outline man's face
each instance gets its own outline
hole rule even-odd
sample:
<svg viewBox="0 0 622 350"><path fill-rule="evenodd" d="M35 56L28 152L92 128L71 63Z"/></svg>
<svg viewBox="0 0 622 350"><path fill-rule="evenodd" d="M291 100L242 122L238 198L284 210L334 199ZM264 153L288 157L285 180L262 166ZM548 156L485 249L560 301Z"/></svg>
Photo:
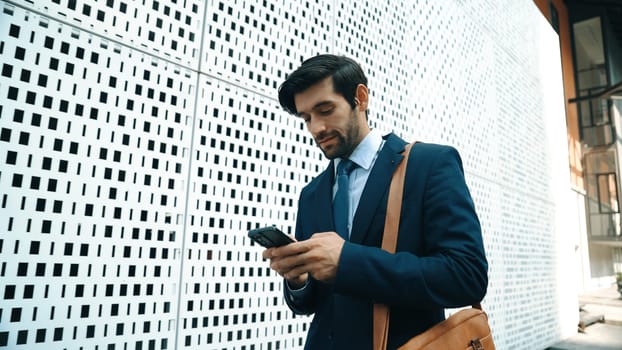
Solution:
<svg viewBox="0 0 622 350"><path fill-rule="evenodd" d="M363 112L361 113L358 106L353 109L343 96L334 92L332 78L330 77L321 81L302 92L295 95L294 100L298 116L304 120L307 128L320 148L328 159L341 158L347 158L359 143L369 131Z"/></svg>

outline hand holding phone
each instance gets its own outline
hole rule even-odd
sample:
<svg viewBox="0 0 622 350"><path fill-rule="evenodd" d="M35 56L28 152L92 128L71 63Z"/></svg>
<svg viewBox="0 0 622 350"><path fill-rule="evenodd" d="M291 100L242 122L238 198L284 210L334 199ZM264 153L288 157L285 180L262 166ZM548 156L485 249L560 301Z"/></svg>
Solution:
<svg viewBox="0 0 622 350"><path fill-rule="evenodd" d="M291 243L296 242L293 238L283 232L274 226L267 226L269 227L264 227L250 230L248 233L248 237L265 248L278 247Z"/></svg>

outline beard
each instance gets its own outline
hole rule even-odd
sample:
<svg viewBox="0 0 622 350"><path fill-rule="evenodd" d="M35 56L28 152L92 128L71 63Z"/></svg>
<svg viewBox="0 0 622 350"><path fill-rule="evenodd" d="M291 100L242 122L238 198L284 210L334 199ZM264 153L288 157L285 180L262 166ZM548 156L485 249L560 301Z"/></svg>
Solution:
<svg viewBox="0 0 622 350"><path fill-rule="evenodd" d="M353 108L343 134L338 131L327 132L319 135L316 139L316 143L318 146L329 160L340 158L344 159L349 157L349 156L360 142L360 126L357 120L357 113ZM329 137L335 138L335 143L324 147L317 143L317 139L331 138Z"/></svg>

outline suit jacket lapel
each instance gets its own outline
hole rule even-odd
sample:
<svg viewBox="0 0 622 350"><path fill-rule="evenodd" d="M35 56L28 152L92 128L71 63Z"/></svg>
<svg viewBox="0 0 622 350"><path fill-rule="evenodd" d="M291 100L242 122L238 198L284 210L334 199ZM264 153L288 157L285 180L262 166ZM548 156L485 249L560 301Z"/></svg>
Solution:
<svg viewBox="0 0 622 350"><path fill-rule="evenodd" d="M368 233L371 221L376 211L380 205L386 206L386 203L381 203L388 190L394 170L397 166L403 157L402 153L406 142L393 134L388 134L385 143L372 169L360 199L358 207L354 217L350 240L352 243L360 243L364 242Z"/></svg>
<svg viewBox="0 0 622 350"><path fill-rule="evenodd" d="M315 222L314 233L320 232L335 231L334 225L332 205L332 196L333 186L334 168L332 160L325 171L318 176L318 181L317 188L314 194L313 199L312 207Z"/></svg>

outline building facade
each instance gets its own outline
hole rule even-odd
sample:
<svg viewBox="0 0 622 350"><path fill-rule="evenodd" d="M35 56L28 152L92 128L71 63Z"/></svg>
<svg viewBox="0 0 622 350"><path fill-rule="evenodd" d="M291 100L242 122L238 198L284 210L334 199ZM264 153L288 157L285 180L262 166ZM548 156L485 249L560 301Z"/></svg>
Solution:
<svg viewBox="0 0 622 350"><path fill-rule="evenodd" d="M621 168L620 156L622 148L620 113L622 109L622 4L618 1L576 0L556 1L536 1L537 5L559 35L562 60L569 147L569 160L573 187L578 199L577 216L581 218L580 236L575 238L579 253L580 289L585 290L610 286L616 273L622 274L622 237L619 202L621 186L620 182Z"/></svg>
<svg viewBox="0 0 622 350"><path fill-rule="evenodd" d="M326 52L348 55L359 61L370 78L370 125L384 132L393 131L407 139L449 144L459 149L481 221L490 268L490 284L483 306L488 312L498 349L542 349L577 330L576 288L566 270L575 260L575 242L566 237L581 237L574 213L581 202L570 183L559 38L532 1L348 1L342 0L286 1L148 0L144 1L0 0L0 234L0 349L302 349L310 318L294 316L283 303L281 280L261 257L262 249L247 240L247 229L274 224L293 234L299 190L328 164L301 123L279 108L275 93L283 79L305 59Z"/></svg>

